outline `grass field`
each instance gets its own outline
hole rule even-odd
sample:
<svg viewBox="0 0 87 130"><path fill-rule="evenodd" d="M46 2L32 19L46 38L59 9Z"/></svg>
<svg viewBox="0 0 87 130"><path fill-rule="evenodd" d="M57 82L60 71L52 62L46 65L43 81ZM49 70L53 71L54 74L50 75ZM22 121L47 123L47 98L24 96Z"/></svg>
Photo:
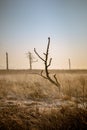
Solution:
<svg viewBox="0 0 87 130"><path fill-rule="evenodd" d="M8 130L12 129L13 130L21 130L19 129L28 130L66 130L71 129L69 130L74 130L78 128L80 130L87 129L87 72L85 71L62 71L52 70L51 72L50 70L51 76L55 73L57 74L57 77L61 85L61 91L59 94L58 88L51 83L46 79L40 76L40 70L36 71L37 70L29 71L16 71L10 70L12 71L0 71L0 115L1 119L0 124L0 129L4 129ZM11 124L14 123L14 126Z"/></svg>

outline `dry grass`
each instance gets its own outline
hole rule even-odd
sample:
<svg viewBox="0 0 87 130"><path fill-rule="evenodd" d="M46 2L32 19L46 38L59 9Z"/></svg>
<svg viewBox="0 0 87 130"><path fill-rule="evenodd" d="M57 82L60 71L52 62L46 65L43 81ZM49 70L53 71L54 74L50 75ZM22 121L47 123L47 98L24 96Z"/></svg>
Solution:
<svg viewBox="0 0 87 130"><path fill-rule="evenodd" d="M36 108L36 109L32 107L32 109L27 108L21 108L16 106L14 107L11 106L5 109L4 108L0 110L0 119L1 117L0 124L0 129L3 130L35 130L87 130L87 110L79 109L71 109L62 107L61 109L51 109L51 112L47 113L43 111L42 113L40 112L38 108Z"/></svg>
<svg viewBox="0 0 87 130"><path fill-rule="evenodd" d="M10 97L24 98L47 98L52 97L57 98L59 97L58 88L53 85L48 81L44 79L40 76L36 74L11 74L13 75L10 74L6 75L0 75L0 98L5 97ZM86 100L87 98L87 74L68 74L64 73L66 74L58 74L57 76L61 85L61 90L62 94L67 95L66 97L70 99L72 98L70 97L75 97L81 99L83 96L82 92L83 90L83 79L84 81L84 100Z"/></svg>
<svg viewBox="0 0 87 130"><path fill-rule="evenodd" d="M40 76L36 74L33 74L24 73L20 74L8 74L4 75L0 74L0 125L0 130L22 130L20 129L27 130L78 130L86 130L87 128L87 108L86 110L87 104L87 74L78 74L72 73L74 74L63 73L57 74L58 79L61 84L61 93L59 96L58 88L53 85L48 81L44 79ZM78 109L78 104L82 104L82 105L86 104L84 108L85 109L79 108ZM35 102L28 103L26 103L30 100L34 101ZM14 104L13 101L17 101L18 103L19 104ZM77 108L72 104L75 103L77 107ZM7 99L9 103L5 104ZM24 103L22 105L22 101L27 101ZM37 104L42 103L42 106ZM68 105L65 103L69 102L69 104ZM47 106L45 108L45 105L49 105ZM59 103L59 105L56 104Z"/></svg>
<svg viewBox="0 0 87 130"><path fill-rule="evenodd" d="M49 82L38 75L30 74L31 75L27 74L18 74L16 75L3 75L5 76L0 75L0 96L1 98L4 97L8 98L6 97L16 96L18 98L28 98L26 99L31 98L44 98L55 97L56 94L56 96L58 95L57 91L58 91L56 87L52 85Z"/></svg>

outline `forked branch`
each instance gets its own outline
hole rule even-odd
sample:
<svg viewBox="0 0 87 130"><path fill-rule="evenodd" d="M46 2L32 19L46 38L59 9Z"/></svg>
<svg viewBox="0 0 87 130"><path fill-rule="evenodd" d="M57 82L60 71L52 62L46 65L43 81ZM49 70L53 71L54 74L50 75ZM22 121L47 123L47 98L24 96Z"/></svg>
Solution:
<svg viewBox="0 0 87 130"><path fill-rule="evenodd" d="M37 52L35 48L34 47L34 51L39 58L44 62L45 66L45 77L43 74L43 69L41 72L41 76L46 79L47 79L53 84L59 88L59 93L60 91L60 84L56 76L56 74L54 74L54 79L50 77L48 69L49 66L51 66L52 59L51 57L48 64L48 60L49 51L50 41L50 37L48 37L48 43L46 53L42 53L45 55L45 59L42 58Z"/></svg>
<svg viewBox="0 0 87 130"><path fill-rule="evenodd" d="M44 61L45 61L37 52L35 48L34 47L34 51L39 58Z"/></svg>

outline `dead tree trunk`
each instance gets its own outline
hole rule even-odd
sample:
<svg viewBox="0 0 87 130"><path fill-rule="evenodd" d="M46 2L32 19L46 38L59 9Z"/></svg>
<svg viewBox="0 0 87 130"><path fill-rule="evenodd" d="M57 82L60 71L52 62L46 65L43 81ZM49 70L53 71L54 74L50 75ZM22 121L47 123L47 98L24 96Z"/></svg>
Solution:
<svg viewBox="0 0 87 130"><path fill-rule="evenodd" d="M6 70L8 70L8 53L6 51Z"/></svg>
<svg viewBox="0 0 87 130"><path fill-rule="evenodd" d="M31 52L29 52L29 58L30 70L32 70L32 59Z"/></svg>
<svg viewBox="0 0 87 130"><path fill-rule="evenodd" d="M34 48L34 51L38 57L39 57L44 63L45 64L45 76L43 75L43 70L41 71L41 76L44 78L50 81L53 84L59 88L59 92L60 92L60 84L56 76L56 74L53 75L53 78L51 78L48 69L50 67L52 61L52 58L50 58L49 62L48 62L48 55L49 55L50 37L48 37L48 45L47 45L47 50L46 50L46 53L43 53L45 55L45 59L42 58L40 55L37 53L36 49ZM54 78L54 79L53 79Z"/></svg>
<svg viewBox="0 0 87 130"><path fill-rule="evenodd" d="M27 55L28 55L30 68L28 69L32 70L32 63L37 62L37 60L33 60L34 58L31 52L28 52Z"/></svg>
<svg viewBox="0 0 87 130"><path fill-rule="evenodd" d="M69 71L71 68L71 63L70 59L68 59L69 63Z"/></svg>

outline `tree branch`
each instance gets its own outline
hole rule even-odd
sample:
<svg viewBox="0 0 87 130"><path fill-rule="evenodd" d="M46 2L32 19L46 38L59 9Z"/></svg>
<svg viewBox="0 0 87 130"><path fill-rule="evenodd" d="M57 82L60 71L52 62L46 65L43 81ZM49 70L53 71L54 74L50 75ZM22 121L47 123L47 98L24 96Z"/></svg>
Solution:
<svg viewBox="0 0 87 130"><path fill-rule="evenodd" d="M51 64L52 58L50 58L49 63L47 66L48 68Z"/></svg>
<svg viewBox="0 0 87 130"><path fill-rule="evenodd" d="M41 76L46 79L48 78L43 75L43 69L41 72Z"/></svg>
<svg viewBox="0 0 87 130"><path fill-rule="evenodd" d="M42 53L45 55L46 57L46 53Z"/></svg>
<svg viewBox="0 0 87 130"><path fill-rule="evenodd" d="M37 52L35 48L34 47L34 51L39 58L43 61L45 62L45 61Z"/></svg>
<svg viewBox="0 0 87 130"><path fill-rule="evenodd" d="M58 86L60 86L60 85L57 79L56 74L54 74L54 78Z"/></svg>

